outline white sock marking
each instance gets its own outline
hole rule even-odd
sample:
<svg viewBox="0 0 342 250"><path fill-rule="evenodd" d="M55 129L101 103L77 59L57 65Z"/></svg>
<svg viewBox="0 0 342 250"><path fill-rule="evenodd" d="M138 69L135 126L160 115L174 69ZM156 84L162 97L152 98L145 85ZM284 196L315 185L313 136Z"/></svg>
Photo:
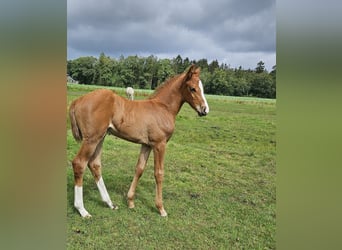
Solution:
<svg viewBox="0 0 342 250"><path fill-rule="evenodd" d="M91 217L91 216L84 207L83 200L83 187L81 186L75 186L74 189L74 207L78 210L82 217Z"/></svg>
<svg viewBox="0 0 342 250"><path fill-rule="evenodd" d="M100 193L102 200L102 201L106 202L111 209L115 208L114 207L109 195L106 188L102 177L100 177L99 181L96 183Z"/></svg>

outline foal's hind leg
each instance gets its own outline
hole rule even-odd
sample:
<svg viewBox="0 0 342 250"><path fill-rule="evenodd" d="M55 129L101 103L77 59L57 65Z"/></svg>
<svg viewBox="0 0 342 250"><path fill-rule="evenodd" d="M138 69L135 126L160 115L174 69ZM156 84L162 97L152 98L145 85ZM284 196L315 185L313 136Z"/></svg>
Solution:
<svg viewBox="0 0 342 250"><path fill-rule="evenodd" d="M95 151L88 164L88 166L94 177L95 181L100 193L102 200L103 201L112 209L117 209L118 207L112 203L112 202L108 193L102 177L102 173L101 168L102 168L101 163L101 155L102 151L103 139L98 145Z"/></svg>
<svg viewBox="0 0 342 250"><path fill-rule="evenodd" d="M136 187L140 178L142 175L144 170L152 148L146 145L142 145L141 148L140 154L136 167L136 172L127 195L128 199L128 204L129 208L134 208L134 199Z"/></svg>
<svg viewBox="0 0 342 250"><path fill-rule="evenodd" d="M74 207L78 210L82 217L92 217L84 207L83 200L83 175L87 164L89 160L94 153L98 143L90 143L86 141L83 141L80 149L78 153L72 162L73 169L74 175Z"/></svg>

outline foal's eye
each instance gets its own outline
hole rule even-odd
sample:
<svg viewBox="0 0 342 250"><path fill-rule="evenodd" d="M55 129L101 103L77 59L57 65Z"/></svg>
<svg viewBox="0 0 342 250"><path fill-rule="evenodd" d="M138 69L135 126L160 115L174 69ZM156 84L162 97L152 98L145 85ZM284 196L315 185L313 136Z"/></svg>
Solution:
<svg viewBox="0 0 342 250"><path fill-rule="evenodd" d="M196 89L192 87L189 88L191 92L196 92Z"/></svg>

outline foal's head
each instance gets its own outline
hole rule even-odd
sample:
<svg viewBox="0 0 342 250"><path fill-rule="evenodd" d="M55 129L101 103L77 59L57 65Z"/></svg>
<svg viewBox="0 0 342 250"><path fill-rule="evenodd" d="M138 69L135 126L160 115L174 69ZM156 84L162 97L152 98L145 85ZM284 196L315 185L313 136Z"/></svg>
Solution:
<svg viewBox="0 0 342 250"><path fill-rule="evenodd" d="M192 65L186 73L183 84L182 85L182 93L184 98L187 103L189 103L192 108L197 112L199 116L203 116L207 115L209 111L209 107L205 97L202 83L199 77L200 73L200 68L199 68L194 65Z"/></svg>

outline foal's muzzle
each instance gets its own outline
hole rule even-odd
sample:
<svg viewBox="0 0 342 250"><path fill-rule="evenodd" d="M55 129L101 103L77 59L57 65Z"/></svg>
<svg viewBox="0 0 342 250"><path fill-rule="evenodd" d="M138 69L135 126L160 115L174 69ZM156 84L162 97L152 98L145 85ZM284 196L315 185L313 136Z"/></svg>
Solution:
<svg viewBox="0 0 342 250"><path fill-rule="evenodd" d="M207 107L205 106L201 106L199 110L197 112L199 116L206 116L208 112L207 111Z"/></svg>

